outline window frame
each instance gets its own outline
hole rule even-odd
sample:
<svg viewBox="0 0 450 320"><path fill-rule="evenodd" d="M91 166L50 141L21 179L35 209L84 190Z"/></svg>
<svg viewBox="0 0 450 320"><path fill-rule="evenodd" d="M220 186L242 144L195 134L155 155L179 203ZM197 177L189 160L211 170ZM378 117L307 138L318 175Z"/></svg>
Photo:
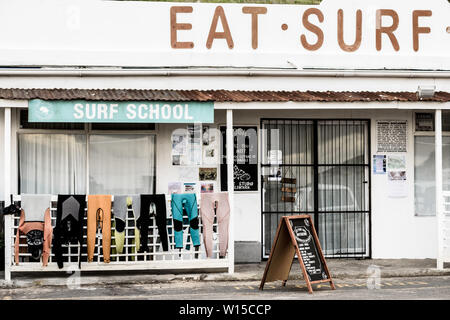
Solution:
<svg viewBox="0 0 450 320"><path fill-rule="evenodd" d="M20 141L19 136L25 134L63 134L84 135L86 140L86 194L90 194L89 181L89 152L90 136L95 135L148 135L154 136L154 167L154 172L153 191L156 191L157 173L157 151L158 143L157 143L159 128L159 123L155 123L155 127L154 130L92 130L92 123L84 123L84 130L52 129L24 129L20 127L20 112L24 108L18 108L15 115L17 124L16 135L17 159L17 180L18 192L21 193L20 174L20 147L19 145Z"/></svg>
<svg viewBox="0 0 450 320"><path fill-rule="evenodd" d="M415 156L416 147L415 138L418 137L435 137L435 130L431 131L416 131L416 114L419 113L432 113L433 115L433 121L435 121L435 110L429 111L431 110L414 110L413 113L413 151L414 173L414 216L417 217L423 217L425 218L436 217L436 212L432 215L427 215L419 214L416 210L416 192L415 173L416 169ZM442 131L442 136L444 137L450 136L450 131ZM446 112L446 113L450 119L450 112Z"/></svg>

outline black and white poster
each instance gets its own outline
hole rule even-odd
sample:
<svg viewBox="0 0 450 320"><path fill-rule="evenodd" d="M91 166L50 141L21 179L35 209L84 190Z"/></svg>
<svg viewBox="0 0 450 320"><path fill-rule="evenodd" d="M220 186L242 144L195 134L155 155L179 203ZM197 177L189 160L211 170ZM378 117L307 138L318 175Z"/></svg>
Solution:
<svg viewBox="0 0 450 320"><path fill-rule="evenodd" d="M407 152L407 120L391 120L383 121L379 120L376 124L377 132L377 152Z"/></svg>
<svg viewBox="0 0 450 320"><path fill-rule="evenodd" d="M234 191L258 191L258 145L257 126L233 126L234 136L234 164L233 168L234 178ZM226 127L221 125L220 130L222 138L221 151L221 168L220 172L221 184L221 191L228 191L227 182L226 135Z"/></svg>

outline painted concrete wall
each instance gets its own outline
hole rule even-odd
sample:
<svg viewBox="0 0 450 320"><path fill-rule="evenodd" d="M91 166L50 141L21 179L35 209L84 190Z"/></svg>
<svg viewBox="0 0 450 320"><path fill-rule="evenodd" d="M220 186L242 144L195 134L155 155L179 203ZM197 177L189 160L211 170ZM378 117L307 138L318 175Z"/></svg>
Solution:
<svg viewBox="0 0 450 320"><path fill-rule="evenodd" d="M222 30L221 26L215 26L213 16L218 17L219 3L189 3L179 4L163 2L51 0L2 0L0 4L0 29L5 30L0 47L0 65L9 66L25 65L78 66L135 66L155 67L194 66L293 68L350 69L396 69L449 70L448 53L449 49L447 28L450 6L446 0L410 1L375 0L360 1L356 0L323 1L318 5L259 5L268 12L258 15L258 24L253 26L250 15L243 13L243 8L256 5L237 3L220 3L223 9L224 31L228 39L213 39L213 34L208 30ZM390 26L390 18L381 13L377 16L377 10L388 8L394 10L399 22L395 27L395 41L390 42L386 36L376 40L376 26ZM355 13L356 9L361 9L361 41L350 49L355 40ZM429 32L413 28L413 14L414 10L428 10L428 17L422 14L417 26L430 28ZM179 5L192 7L192 12L171 15L171 8ZM193 27L188 30L177 29L174 21L187 23ZM338 9L344 11L343 28L338 28ZM311 31L303 18L319 28L320 33ZM413 41L414 29L421 34L417 41ZM307 10L313 8L320 13L308 15ZM338 39L338 29L343 33L343 39ZM321 40L316 42L316 33ZM183 43L186 47L180 50Z"/></svg>
<svg viewBox="0 0 450 320"><path fill-rule="evenodd" d="M209 76L205 77L197 76L169 76L165 77L157 76L118 76L114 77L100 76L91 77L87 76L69 76L65 77L51 76L40 77L36 76L4 76L0 75L0 87L5 88L85 88L89 89L96 88L100 89L115 88L146 89L173 89L188 90L192 89L215 90L223 89L228 90L268 90L275 91L279 90L322 91L388 91L392 92L401 91L416 92L419 85L435 85L437 91L443 91L450 92L450 78L410 78L406 75L390 78L375 73L373 77L355 77L350 75L343 77L303 77L299 76L293 77L286 76L282 77L264 76Z"/></svg>
<svg viewBox="0 0 450 320"><path fill-rule="evenodd" d="M387 175L372 175L372 258L435 258L437 253L436 222L435 217L415 217L414 212L414 157L413 112L405 110L267 110L260 111L243 110L234 110L234 124L259 125L261 117L272 118L335 118L350 119L354 118L371 120L371 155L376 153L376 120L408 120L408 150L406 154L408 193L406 198L388 198L387 193ZM235 194L235 241L240 242L261 243L261 217L260 192L245 192ZM157 192L167 192L167 185L169 181L177 181L178 173L171 164L171 148L170 139L172 130L180 125L165 125L159 124L157 131ZM17 192L18 173L17 168L17 136L18 120L17 113L13 109L12 160L12 175L13 191ZM225 110L215 110L215 125L225 124ZM3 111L0 111L0 147L3 148ZM0 165L3 164L3 153L0 153ZM0 185L4 177L0 174ZM272 104L275 109L278 104Z"/></svg>
<svg viewBox="0 0 450 320"><path fill-rule="evenodd" d="M3 150L4 148L4 109L0 108L0 159L0 168L1 172L0 177L0 201L4 201L4 180L5 182L3 170L4 166L4 160L5 154Z"/></svg>
<svg viewBox="0 0 450 320"><path fill-rule="evenodd" d="M12 192L17 193L18 189L18 169L17 146L17 130L19 126L18 117L18 109L11 108L11 147L12 148L11 153L8 154L4 153L4 109L0 108L0 166L1 170L0 179L0 201L5 201L4 190L4 181L5 181L3 172L4 160L7 156L11 157L11 163L12 169L10 173L11 175L11 182Z"/></svg>
<svg viewBox="0 0 450 320"><path fill-rule="evenodd" d="M375 10L393 4L388 0L367 3L362 7L364 15L364 40L360 51L354 55L342 52L336 46L336 9L342 7L346 10L345 34L347 42L354 38L353 11L358 6L356 0L340 2L324 1L320 7L326 14L326 21L323 26L326 36L325 46L318 52L298 53L298 40L302 30L291 27L287 35L296 42L287 41L275 20L276 28L264 29L270 26L261 19L260 55L255 55L250 46L250 21L248 15L242 15L240 4L225 4L231 27L245 23L248 31L236 34L236 47L230 52L223 41L209 51L202 44L202 50L194 54L200 46L196 45L195 50L177 54L170 48L168 15L171 4L127 3L98 1L89 7L87 2L73 7L74 1L65 1L57 6L60 14L56 16L48 10L47 5L55 5L55 1L6 1L0 5L6 9L0 11L0 22L8 32L1 48L1 65L50 65L165 66L246 66L289 71L313 70L368 69L382 70L386 67L396 70L405 69L448 70L448 58L442 46L449 35L445 30L449 7L445 0L433 0L424 8L421 1L394 3L402 18L398 33L402 50L396 53L384 40L383 45L386 51L378 52L374 46ZM450 79L431 76L416 78L407 75L388 77L376 70L372 77L358 77L348 74L338 77L274 76L94 76L21 76L0 74L0 88L92 88L169 89L285 90L344 91L416 91L419 85L435 85L437 91L450 92ZM235 124L259 124L261 117L326 118L367 118L371 120L371 155L376 152L376 134L375 123L377 119L408 120L408 138L407 167L408 197L399 199L387 198L387 176L372 176L372 245L374 258L431 258L436 256L436 219L432 217L414 217L414 143L412 129L413 111L367 110L268 110L264 111L234 111ZM235 241L261 242L260 192L236 194L235 223ZM157 192L167 192L167 183L177 179L177 173L171 165L170 135L175 126L159 124L157 132ZM424 18L420 25L432 27L433 34L420 36L421 50L413 53L411 38L411 10L433 9L433 19ZM197 18L191 20L203 31L192 38L204 44L211 19L203 20L205 12L209 18L217 4L193 4ZM12 191L17 192L18 177L17 138L18 119L17 112L13 110L11 163ZM270 6L295 23L306 6ZM145 41L150 30L160 30L155 36L159 43ZM225 123L225 111L216 111L216 124ZM72 24L73 9L81 14L81 25ZM3 147L3 112L0 110L0 148ZM98 11L110 18L98 24L96 18ZM0 173L0 192L3 187L4 176ZM0 151L0 167L4 162L4 154ZM22 11L24 3L34 10ZM26 23L16 24L17 16ZM152 14L157 14L157 19L147 19ZM273 108L283 107L283 104L273 104ZM122 19L119 24L114 17ZM271 36L264 38L263 33ZM271 43L265 39L274 39ZM42 18L51 15L49 19Z"/></svg>
<svg viewBox="0 0 450 320"><path fill-rule="evenodd" d="M436 222L435 217L415 217L414 212L414 152L413 111L389 110L368 110L324 110L320 111L306 110L282 110L252 111L246 110L238 111L234 110L235 124L259 125L261 117L272 118L314 118L371 119L371 156L376 153L376 120L408 120L407 151L406 155L407 169L407 197L401 198L389 198L387 193L388 187L387 175L372 175L372 258L435 258L437 253ZM261 201L259 192L235 193L235 237L236 241L261 241ZM158 169L158 192L167 192L167 182L177 178L177 173L170 164L170 131L177 126L170 127L166 125L160 127L158 134L158 153L157 157ZM225 111L216 111L215 120L216 124L225 123ZM259 153L261 149L259 145ZM372 157L368 160L372 161Z"/></svg>
<svg viewBox="0 0 450 320"><path fill-rule="evenodd" d="M261 241L260 195L259 191L249 191L247 192L237 192L235 195L235 222L235 241ZM171 166L171 135L172 131L178 128L186 128L186 126L160 124L158 129L157 138L157 193L168 193L168 182L178 181L179 174L178 170L180 166ZM246 117L240 112L234 114L234 124L259 125L259 119L252 117L247 113ZM215 110L215 124L219 129L219 125L226 125L225 111L219 110ZM219 176L216 187L220 189ZM218 175L220 169L218 166Z"/></svg>

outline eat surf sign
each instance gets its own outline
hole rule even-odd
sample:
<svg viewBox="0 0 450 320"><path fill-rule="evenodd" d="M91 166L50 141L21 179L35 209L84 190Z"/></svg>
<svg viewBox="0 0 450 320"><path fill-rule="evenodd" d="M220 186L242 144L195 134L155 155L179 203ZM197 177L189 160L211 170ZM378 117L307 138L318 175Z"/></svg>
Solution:
<svg viewBox="0 0 450 320"><path fill-rule="evenodd" d="M0 66L58 66L158 68L202 67L252 67L286 69L379 69L450 70L448 55L450 51L450 3L446 0L324 0L318 5L302 5L222 3L199 3L151 1L2 0L0 4L0 28L3 32L0 44Z"/></svg>
<svg viewBox="0 0 450 320"><path fill-rule="evenodd" d="M214 123L214 106L213 102L180 102L136 101L123 102L119 101L86 101L82 100L64 101L47 101L38 99L34 99L29 102L29 113L28 111L29 122L70 122L93 123L103 122L116 123Z"/></svg>

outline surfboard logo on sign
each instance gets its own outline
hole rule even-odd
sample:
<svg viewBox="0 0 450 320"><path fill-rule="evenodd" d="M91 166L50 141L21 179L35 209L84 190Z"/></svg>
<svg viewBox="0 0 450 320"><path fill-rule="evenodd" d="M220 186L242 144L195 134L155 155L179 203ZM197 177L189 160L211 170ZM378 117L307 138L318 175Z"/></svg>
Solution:
<svg viewBox="0 0 450 320"><path fill-rule="evenodd" d="M37 107L36 118L42 121L43 122L45 122L53 117L55 113L53 106L51 104L43 102L38 109Z"/></svg>
<svg viewBox="0 0 450 320"><path fill-rule="evenodd" d="M308 243L311 241L312 237L308 230L307 231L306 227L295 227L294 230L295 237L297 241L299 241L303 243Z"/></svg>

